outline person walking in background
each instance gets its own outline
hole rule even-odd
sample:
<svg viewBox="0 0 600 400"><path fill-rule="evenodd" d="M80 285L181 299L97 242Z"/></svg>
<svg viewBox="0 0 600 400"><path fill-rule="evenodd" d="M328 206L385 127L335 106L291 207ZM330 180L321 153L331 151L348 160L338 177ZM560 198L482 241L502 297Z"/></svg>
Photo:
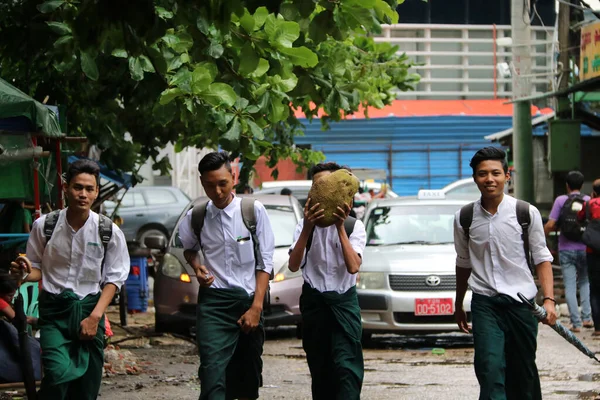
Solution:
<svg viewBox="0 0 600 400"><path fill-rule="evenodd" d="M560 230L558 244L560 264L565 288L565 294L571 322L571 331L579 333L582 326L589 328L594 327L591 318L590 293L586 255L586 246L581 242L582 230L581 224L578 220L578 214L583 208L584 203L591 197L579 193L584 182L584 175L578 171L570 171L566 177L566 186L567 194L558 196L554 203L547 222L543 228L547 237L552 231ZM577 292L578 288L581 305L581 314L577 298Z"/></svg>
<svg viewBox="0 0 600 400"><path fill-rule="evenodd" d="M583 208L578 215L579 220L586 224L586 228L585 235L581 238L587 245L586 252L588 275L589 273L590 297L592 317L595 329L592 336L600 336L600 179L596 179L593 183L593 187L592 198L584 204Z"/></svg>

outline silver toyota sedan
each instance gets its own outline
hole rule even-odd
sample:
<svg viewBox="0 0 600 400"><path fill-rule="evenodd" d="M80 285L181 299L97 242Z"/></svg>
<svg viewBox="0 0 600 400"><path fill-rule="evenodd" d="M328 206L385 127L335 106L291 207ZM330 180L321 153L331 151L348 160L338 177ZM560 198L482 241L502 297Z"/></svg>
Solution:
<svg viewBox="0 0 600 400"><path fill-rule="evenodd" d="M446 199L442 191L420 191L417 197L376 200L371 202L365 216L367 242L358 279L357 287L365 338L375 333L445 332L458 330L454 318L455 288L456 284L455 267L456 256L453 243L453 232L454 214L468 201ZM471 295L470 290L465 297L464 306L470 321L470 305Z"/></svg>

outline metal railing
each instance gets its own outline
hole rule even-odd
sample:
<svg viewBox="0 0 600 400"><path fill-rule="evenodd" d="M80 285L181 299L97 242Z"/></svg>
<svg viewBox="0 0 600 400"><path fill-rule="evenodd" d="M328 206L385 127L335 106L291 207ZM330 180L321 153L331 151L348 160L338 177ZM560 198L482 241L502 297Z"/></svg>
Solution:
<svg viewBox="0 0 600 400"><path fill-rule="evenodd" d="M398 92L398 98L411 99L454 99L458 98L479 99L508 98L512 96L512 81L510 77L498 76L497 63L511 63L511 47L497 45L497 39L511 37L511 27L507 25L446 25L424 24L398 24L383 26L382 34L374 39L378 42L387 42L399 46L399 52L407 54L416 64L410 71L421 75L421 80L415 91ZM531 30L532 84L534 94L548 91L552 83L553 28L533 26Z"/></svg>

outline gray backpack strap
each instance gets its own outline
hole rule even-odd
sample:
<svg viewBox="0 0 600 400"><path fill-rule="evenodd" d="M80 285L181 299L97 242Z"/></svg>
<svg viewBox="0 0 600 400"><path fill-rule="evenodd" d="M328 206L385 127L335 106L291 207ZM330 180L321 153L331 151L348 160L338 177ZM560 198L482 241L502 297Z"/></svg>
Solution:
<svg viewBox="0 0 600 400"><path fill-rule="evenodd" d="M462 207L460 211L459 218L459 222L464 232L465 237L468 243L470 236L470 227L472 223L473 216L475 203L473 202Z"/></svg>
<svg viewBox="0 0 600 400"><path fill-rule="evenodd" d="M60 210L55 210L47 214L44 222L44 226L43 230L46 241L46 245L50 240L52 235L56 227L59 216Z"/></svg>
<svg viewBox="0 0 600 400"><path fill-rule="evenodd" d="M103 247L104 251L102 260L101 265L101 277L103 274L103 272L108 245L112 236L113 230L113 223L111 219L106 216L102 214L98 214L99 218L99 225L98 223L99 234Z"/></svg>
<svg viewBox="0 0 600 400"><path fill-rule="evenodd" d="M192 228L198 240L199 245L202 250L201 239L201 233L204 223L208 202L207 200L203 202L194 206L192 211L191 222Z"/></svg>
<svg viewBox="0 0 600 400"><path fill-rule="evenodd" d="M528 267L531 271L532 275L534 274L533 264L531 255L529 239L529 227L531 223L531 219L529 211L530 204L526 202L521 200L517 200L516 208L516 212L517 218L519 224L522 228L522 233L521 237L523 242L523 246Z"/></svg>
<svg viewBox="0 0 600 400"><path fill-rule="evenodd" d="M253 244L253 251L257 269L261 271L265 269L264 259L260 250L260 243L257 234L257 221L255 211L255 205L256 199L249 197L243 197L241 200L241 212L243 221L251 236ZM274 279L274 271L271 271L271 279Z"/></svg>

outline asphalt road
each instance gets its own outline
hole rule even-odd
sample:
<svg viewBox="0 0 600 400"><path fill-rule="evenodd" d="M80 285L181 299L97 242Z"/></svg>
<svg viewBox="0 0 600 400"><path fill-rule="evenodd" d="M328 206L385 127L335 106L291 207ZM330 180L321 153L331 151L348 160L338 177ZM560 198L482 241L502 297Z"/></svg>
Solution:
<svg viewBox="0 0 600 400"><path fill-rule="evenodd" d="M477 399L478 387L472 364L473 352L471 337L460 334L444 334L421 337L386 335L376 335L371 346L364 349L365 361L365 379L362 394L362 399ZM123 343L123 348L133 353L142 372L138 375L114 375L104 379L100 399L111 400L197 399L199 394L199 382L196 377L198 361L194 344L167 336L147 339L143 338ZM544 326L540 330L537 355L544 399L600 399L600 364L582 355L549 328ZM310 399L310 376L300 341L295 338L293 329L280 329L269 332L264 351L264 385L260 393L262 399L278 399L299 400ZM591 339L590 331L584 331L579 335L593 351L600 352L600 341Z"/></svg>

